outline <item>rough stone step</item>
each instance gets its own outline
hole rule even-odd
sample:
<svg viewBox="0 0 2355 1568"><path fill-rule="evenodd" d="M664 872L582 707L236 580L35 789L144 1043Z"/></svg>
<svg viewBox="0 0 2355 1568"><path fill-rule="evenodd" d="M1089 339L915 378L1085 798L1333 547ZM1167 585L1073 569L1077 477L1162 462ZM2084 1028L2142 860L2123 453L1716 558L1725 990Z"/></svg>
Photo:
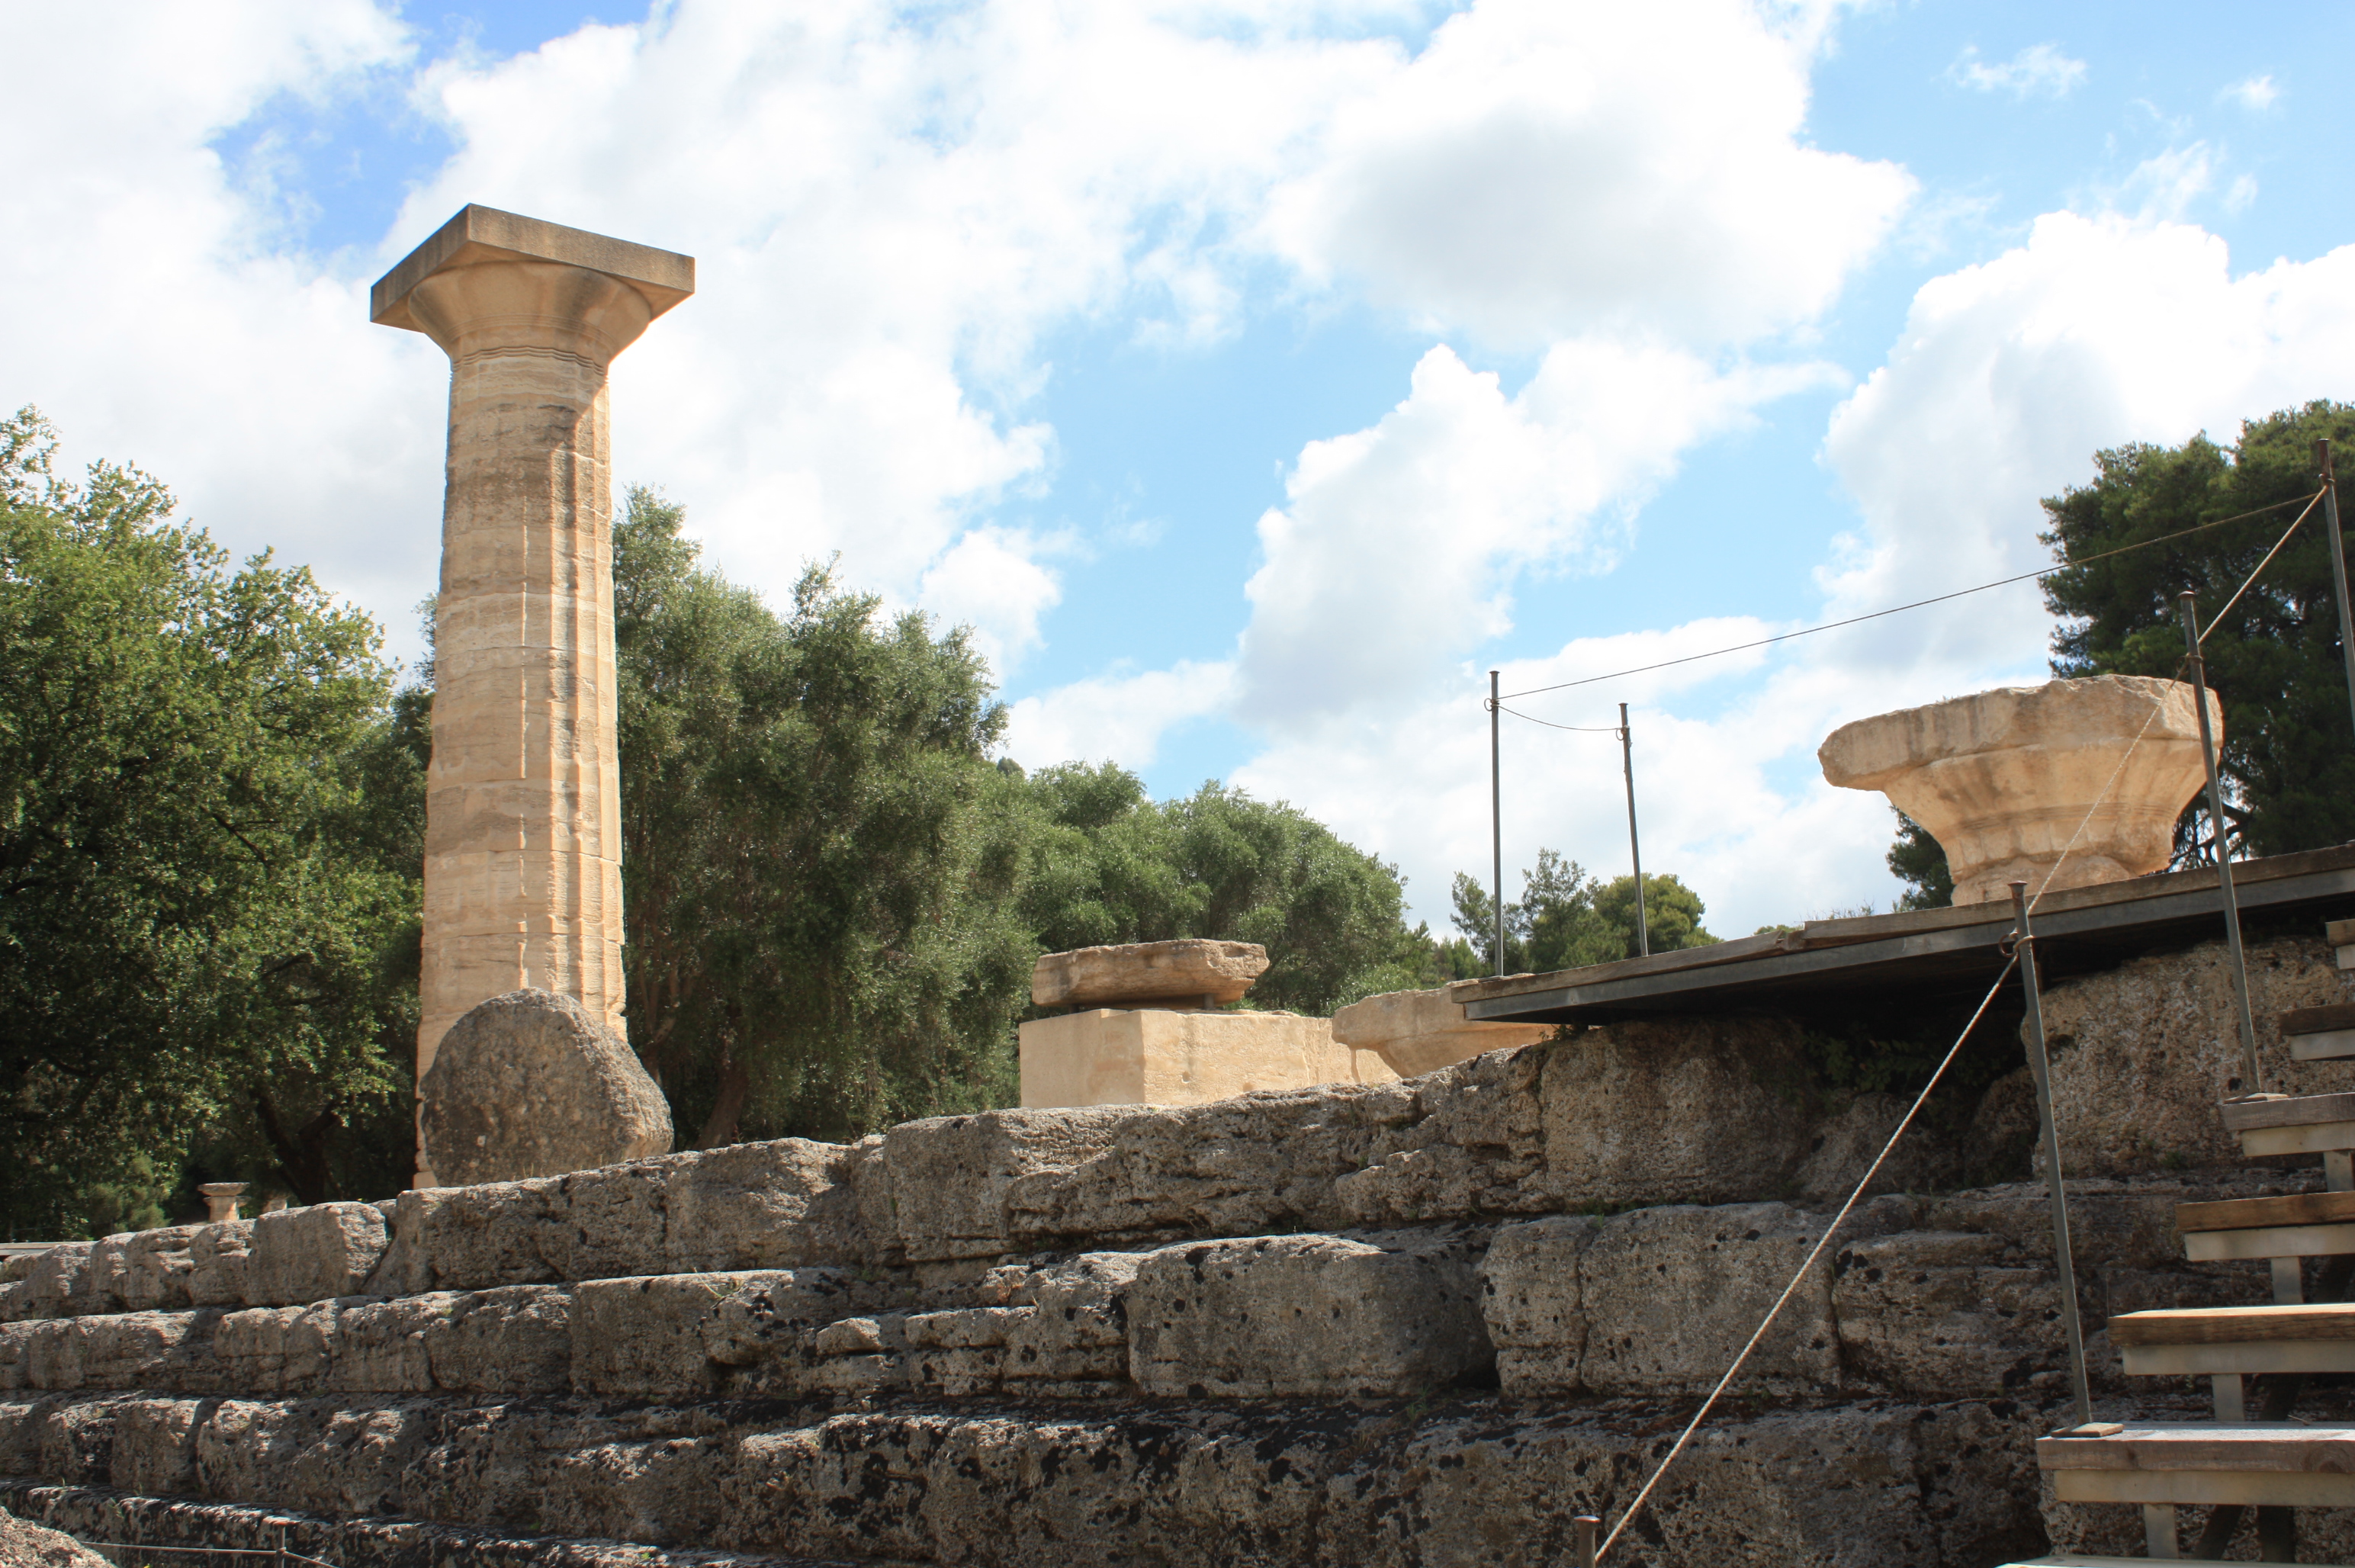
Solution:
<svg viewBox="0 0 2355 1568"><path fill-rule="evenodd" d="M2294 1060L2306 1061L2339 1059L2355 1055L2355 1004L2336 1004L2285 1010L2278 1017L2278 1023Z"/></svg>
<svg viewBox="0 0 2355 1568"><path fill-rule="evenodd" d="M2218 1201L2184 1203L2176 1207L2176 1224L2184 1233L2267 1227L2355 1222L2355 1192L2326 1191Z"/></svg>
<svg viewBox="0 0 2355 1568"><path fill-rule="evenodd" d="M2355 1427L2323 1427L2286 1422L2232 1424L2099 1424L2095 1430L2041 1436L2035 1444L2038 1462L2061 1501L2212 1505L2355 1507Z"/></svg>

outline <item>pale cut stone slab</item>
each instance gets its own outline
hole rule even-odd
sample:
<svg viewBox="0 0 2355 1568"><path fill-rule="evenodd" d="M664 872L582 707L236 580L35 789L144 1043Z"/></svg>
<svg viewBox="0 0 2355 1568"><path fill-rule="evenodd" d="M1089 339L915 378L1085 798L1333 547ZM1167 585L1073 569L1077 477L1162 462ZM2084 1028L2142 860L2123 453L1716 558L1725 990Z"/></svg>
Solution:
<svg viewBox="0 0 2355 1568"><path fill-rule="evenodd" d="M2192 687L2173 680L2114 675L1990 690L1851 722L1832 732L1817 751L1825 778L1837 786L1881 792L1945 848L1958 905L2008 899L2009 881L2023 879L2034 894L2142 876L2164 869L2172 856L2174 823L2205 780ZM2217 745L2223 740L2222 709L2212 691L2205 694Z"/></svg>
<svg viewBox="0 0 2355 1568"><path fill-rule="evenodd" d="M1470 1021L1449 988L1380 994L1336 1010L1331 1020L1334 1040L1355 1050L1374 1051L1399 1077L1412 1078L1492 1051L1539 1043L1552 1037L1555 1026Z"/></svg>
<svg viewBox="0 0 2355 1568"><path fill-rule="evenodd" d="M1018 1031L1024 1108L1127 1104L1179 1105L1205 1104L1255 1091L1297 1089L1327 1083L1391 1083L1397 1075L1374 1051L1354 1050L1335 1040L1329 1020L1283 1013L1096 1009L1024 1022Z"/></svg>
<svg viewBox="0 0 2355 1568"><path fill-rule="evenodd" d="M374 1205L357 1202L334 1202L262 1214L253 1221L244 1292L247 1304L255 1307L294 1306L329 1300L358 1293L376 1268L388 1245L389 1234L384 1217Z"/></svg>
<svg viewBox="0 0 2355 1568"><path fill-rule="evenodd" d="M431 1167L444 1180L466 1186L559 1175L667 1153L673 1136L665 1097L619 1036L573 997L527 989L493 997L472 1009L451 1029L421 1087L422 1129Z"/></svg>
<svg viewBox="0 0 2355 1568"><path fill-rule="evenodd" d="M1036 1006L1082 1008L1135 1006L1182 1000L1203 1007L1238 1001L1269 965L1265 948L1256 944L1203 939L1181 939L1155 943L1092 947L1041 955L1034 967L1031 996Z"/></svg>

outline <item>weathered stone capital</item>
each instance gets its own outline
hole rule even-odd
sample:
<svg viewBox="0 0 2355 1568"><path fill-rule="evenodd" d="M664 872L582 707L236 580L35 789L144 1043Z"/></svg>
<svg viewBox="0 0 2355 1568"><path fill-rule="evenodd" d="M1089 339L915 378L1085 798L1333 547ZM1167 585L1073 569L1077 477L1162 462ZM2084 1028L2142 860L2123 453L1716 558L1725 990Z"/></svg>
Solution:
<svg viewBox="0 0 2355 1568"><path fill-rule="evenodd" d="M567 352L603 367L638 336L651 321L695 292L693 258L470 204L376 283L370 296L372 322L426 333L455 360L505 352Z"/></svg>

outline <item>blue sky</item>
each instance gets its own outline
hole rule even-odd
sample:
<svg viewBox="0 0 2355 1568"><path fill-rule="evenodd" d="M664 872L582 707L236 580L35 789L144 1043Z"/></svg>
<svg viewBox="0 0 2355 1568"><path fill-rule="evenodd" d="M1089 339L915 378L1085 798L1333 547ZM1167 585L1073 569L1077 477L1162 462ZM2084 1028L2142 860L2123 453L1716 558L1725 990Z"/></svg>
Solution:
<svg viewBox="0 0 2355 1568"><path fill-rule="evenodd" d="M0 114L28 171L1 200L16 312L0 325L0 399L43 407L76 456L141 460L233 548L274 547L376 612L404 655L434 571L442 363L429 343L365 324L365 285L467 199L697 253L702 288L615 368L618 475L666 487L729 572L779 595L804 562L838 553L847 580L975 629L1000 671L1019 761L1118 760L1167 795L1212 777L1299 804L1405 869L1416 912L1444 924L1446 876L1487 860L1486 670L1522 689L1651 662L2034 567L2037 497L2085 479L2096 446L2183 438L2311 397L2355 398L2355 261L2327 62L2355 42L2345 8L1670 3L1056 7L1042 3L436 6L226 3L110 23L89 7L16 12L0 25L14 58L48 65ZM1888 901L1886 805L1820 781L1814 744L1847 719L2040 674L2048 623L2029 588L1775 650L1529 698L1514 706L1577 725L1634 705L1648 862L1697 886L1719 933ZM1515 725L1506 748L1508 859L1556 847L1606 875L1625 869L1614 744Z"/></svg>

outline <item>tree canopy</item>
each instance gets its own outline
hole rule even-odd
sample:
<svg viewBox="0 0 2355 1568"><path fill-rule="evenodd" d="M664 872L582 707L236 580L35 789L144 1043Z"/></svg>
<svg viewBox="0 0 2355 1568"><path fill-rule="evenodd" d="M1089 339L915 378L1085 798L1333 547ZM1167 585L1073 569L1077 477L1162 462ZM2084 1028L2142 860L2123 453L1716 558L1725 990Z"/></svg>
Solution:
<svg viewBox="0 0 2355 1568"><path fill-rule="evenodd" d="M173 498L158 481L133 468L99 464L78 485L53 475L54 432L28 409L0 423L0 1210L12 1234L38 1237L154 1220L194 1158L226 1175L269 1173L306 1199L381 1189L390 1179L336 1130L389 1114L406 1125L407 1043L415 1027L420 774L373 624L264 554L235 569L201 531L169 522Z"/></svg>
<svg viewBox="0 0 2355 1568"><path fill-rule="evenodd" d="M1635 877L1631 874L1601 882L1551 848L1540 848L1535 868L1523 872L1524 896L1505 905L1505 973L1541 973L1637 956L1639 949ZM1644 875L1644 920L1652 953L1712 944L1720 940L1701 927L1704 902L1673 874ZM1466 873L1457 873L1453 883L1453 924L1474 953L1487 954L1495 945L1496 904L1489 890Z"/></svg>

